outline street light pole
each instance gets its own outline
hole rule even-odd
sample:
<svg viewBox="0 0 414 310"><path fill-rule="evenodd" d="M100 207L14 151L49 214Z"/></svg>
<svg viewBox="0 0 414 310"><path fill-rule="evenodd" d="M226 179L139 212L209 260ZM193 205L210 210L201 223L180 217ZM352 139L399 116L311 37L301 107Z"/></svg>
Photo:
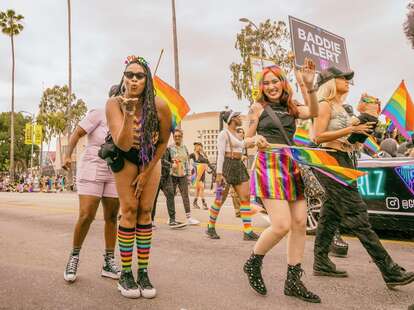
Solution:
<svg viewBox="0 0 414 310"><path fill-rule="evenodd" d="M178 47L177 32L176 21L175 2L175 0L172 0L172 14L173 32L174 58L174 62L175 82L175 87L178 92L180 92L179 72L178 52Z"/></svg>

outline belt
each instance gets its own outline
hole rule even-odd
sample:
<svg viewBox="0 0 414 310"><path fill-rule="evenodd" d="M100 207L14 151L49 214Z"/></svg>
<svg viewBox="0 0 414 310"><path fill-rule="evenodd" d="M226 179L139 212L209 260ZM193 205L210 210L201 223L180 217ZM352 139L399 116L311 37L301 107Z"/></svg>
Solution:
<svg viewBox="0 0 414 310"><path fill-rule="evenodd" d="M240 159L238 160L242 159L242 155L243 155L242 153L226 152L225 153L225 158L234 159Z"/></svg>

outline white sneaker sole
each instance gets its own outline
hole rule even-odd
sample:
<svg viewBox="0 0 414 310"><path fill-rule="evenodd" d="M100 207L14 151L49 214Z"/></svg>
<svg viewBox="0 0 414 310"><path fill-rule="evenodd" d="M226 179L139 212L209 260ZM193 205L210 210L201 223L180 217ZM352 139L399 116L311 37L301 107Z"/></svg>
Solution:
<svg viewBox="0 0 414 310"><path fill-rule="evenodd" d="M104 277L105 277L117 280L120 278L120 272L119 274L115 274L104 270L101 271L101 276Z"/></svg>
<svg viewBox="0 0 414 310"><path fill-rule="evenodd" d="M117 286L118 290L121 292L121 295L127 298L135 299L140 297L141 295L141 293L139 289L133 290L125 290L118 282Z"/></svg>
<svg viewBox="0 0 414 310"><path fill-rule="evenodd" d="M64 280L71 283L75 282L76 278L76 275L67 275L64 271Z"/></svg>
<svg viewBox="0 0 414 310"><path fill-rule="evenodd" d="M148 289L142 289L140 286L141 295L142 297L147 299L151 299L155 297L156 297L156 289L154 288L150 290Z"/></svg>
<svg viewBox="0 0 414 310"><path fill-rule="evenodd" d="M187 225L192 225L193 226L200 225L200 222L198 221L196 222L187 222Z"/></svg>

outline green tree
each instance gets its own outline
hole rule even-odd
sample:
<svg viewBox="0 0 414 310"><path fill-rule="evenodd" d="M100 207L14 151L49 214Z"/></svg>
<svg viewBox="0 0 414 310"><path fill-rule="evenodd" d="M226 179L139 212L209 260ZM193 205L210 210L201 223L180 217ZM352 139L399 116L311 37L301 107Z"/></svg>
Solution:
<svg viewBox="0 0 414 310"><path fill-rule="evenodd" d="M30 165L31 151L31 145L24 144L25 140L25 127L27 123L31 123L32 121L31 117L26 117L21 113L15 113L15 129L16 133L15 140L16 143L15 148L15 164L17 172L21 172L27 169ZM10 151L11 141L11 130L10 126L11 112L0 113L0 171L7 171L10 167L10 162L8 158L8 155ZM39 147L34 144L34 166L38 165L38 159Z"/></svg>
<svg viewBox="0 0 414 310"><path fill-rule="evenodd" d="M293 66L292 58L290 56L290 41L289 32L285 22L281 21L272 21L268 19L256 27L250 22L238 33L236 38L235 47L240 53L241 59L241 63L231 63L230 68L232 74L231 87L239 100L243 98L248 99L250 103L253 103L252 90L252 84L250 56L254 56L269 59L274 61L288 73L292 70Z"/></svg>
<svg viewBox="0 0 414 310"><path fill-rule="evenodd" d="M14 37L20 34L24 28L21 22L24 18L24 16L20 14L16 15L15 11L10 9L5 12L0 12L0 28L2 32L6 35L10 37L11 42L12 58L12 86L11 109L11 119L10 117L11 126L10 124L11 130L10 153L10 162L9 166L10 172L10 177L13 182L14 178L14 159L15 137L14 114L14 95L15 73L15 56Z"/></svg>
<svg viewBox="0 0 414 310"><path fill-rule="evenodd" d="M58 136L60 146L62 145L60 139L63 134L70 132L83 117L86 113L87 109L85 102L81 99L76 100L76 96L72 93L69 97L69 91L68 86L62 86L64 87L56 86L52 88L47 88L43 93L39 107L42 111L37 118L37 122L43 126L43 135L45 142L49 143L54 136ZM60 147L58 152L61 158L62 151Z"/></svg>

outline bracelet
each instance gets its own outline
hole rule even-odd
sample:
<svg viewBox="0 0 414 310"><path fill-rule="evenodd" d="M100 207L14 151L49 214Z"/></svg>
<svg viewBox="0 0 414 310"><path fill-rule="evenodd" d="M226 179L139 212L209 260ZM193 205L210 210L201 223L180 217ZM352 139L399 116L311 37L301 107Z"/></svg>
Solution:
<svg viewBox="0 0 414 310"><path fill-rule="evenodd" d="M317 91L319 89L317 88L311 88L313 89L308 89L307 92L309 94L311 94Z"/></svg>

